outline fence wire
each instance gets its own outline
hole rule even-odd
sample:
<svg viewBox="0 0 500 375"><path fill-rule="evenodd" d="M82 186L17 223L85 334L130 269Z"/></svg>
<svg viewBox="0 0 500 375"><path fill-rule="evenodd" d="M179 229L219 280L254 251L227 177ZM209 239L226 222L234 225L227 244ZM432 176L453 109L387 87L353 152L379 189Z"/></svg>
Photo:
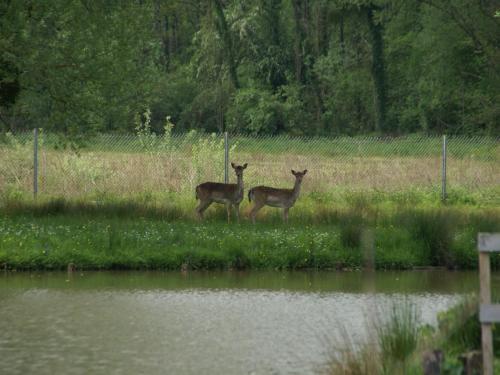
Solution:
<svg viewBox="0 0 500 375"><path fill-rule="evenodd" d="M192 193L196 185L205 181L224 181L224 136L194 133L157 135L151 134L132 135L108 134L69 140L55 134L48 134L41 131L39 135L39 174L38 187L40 196L75 198L124 197L148 193ZM365 191L392 192L419 189L439 193L442 187L442 137L410 136L394 138L377 137L304 138L281 136L255 136L229 135L229 160L238 164L248 163L249 167L245 170L244 181L246 187L261 185L292 188L294 180L290 169L309 171L303 183L303 191L321 193ZM447 184L449 188L470 192L497 192L500 185L500 139L484 137L449 137L447 144ZM33 194L33 133L0 134L0 193L5 196ZM229 166L229 181L235 183L235 176Z"/></svg>

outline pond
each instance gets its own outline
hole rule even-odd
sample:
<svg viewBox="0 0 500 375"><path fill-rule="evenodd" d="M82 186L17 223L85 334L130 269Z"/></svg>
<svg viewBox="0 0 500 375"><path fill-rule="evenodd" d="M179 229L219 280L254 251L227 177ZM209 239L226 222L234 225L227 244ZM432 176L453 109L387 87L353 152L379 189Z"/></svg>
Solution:
<svg viewBox="0 0 500 375"><path fill-rule="evenodd" d="M477 272L452 272L440 271L384 272L371 273L359 272L143 272L7 273L0 274L0 363L3 374L88 374L307 374L321 370L331 354L335 343L346 332L356 341L366 336L366 321L393 301L408 299L415 302L425 323L436 324L436 314L450 307L459 300L461 295L478 290ZM493 274L492 286L500 285L500 274Z"/></svg>

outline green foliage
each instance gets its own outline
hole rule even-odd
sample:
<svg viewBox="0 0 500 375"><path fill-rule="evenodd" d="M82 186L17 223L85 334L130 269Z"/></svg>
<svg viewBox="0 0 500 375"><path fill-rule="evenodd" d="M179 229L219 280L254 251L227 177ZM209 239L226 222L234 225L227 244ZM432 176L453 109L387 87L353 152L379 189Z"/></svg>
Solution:
<svg viewBox="0 0 500 375"><path fill-rule="evenodd" d="M233 104L228 113L228 129L237 132L246 132L254 134L274 134L284 127L283 120L283 114L282 105L276 97L266 90L261 90L253 88L239 90L235 96Z"/></svg>
<svg viewBox="0 0 500 375"><path fill-rule="evenodd" d="M145 4L132 3L122 4L113 3L99 4L55 0L34 5L27 1L2 3L0 12L2 25L3 54L1 59L16 67L18 74L8 78L19 81L22 89L16 99L11 115L22 116L26 126L37 126L79 133L106 128L111 129L124 128L131 131L132 116L141 103L148 102L155 77L159 73L155 65L159 50L153 39L152 27L144 26L153 24L153 8L151 3Z"/></svg>
<svg viewBox="0 0 500 375"><path fill-rule="evenodd" d="M406 2L354 0L336 1L246 0L187 2L182 0L96 3L76 1L49 0L42 3L21 0L1 2L0 10L0 130L30 129L36 126L65 132L68 139L98 131L132 132L137 124L136 114L150 107L149 125L155 134L161 134L165 117L170 115L181 131L221 132L227 129L254 134L354 134L380 132L391 134L422 132L499 135L498 87L500 83L498 10L493 2L447 1Z"/></svg>

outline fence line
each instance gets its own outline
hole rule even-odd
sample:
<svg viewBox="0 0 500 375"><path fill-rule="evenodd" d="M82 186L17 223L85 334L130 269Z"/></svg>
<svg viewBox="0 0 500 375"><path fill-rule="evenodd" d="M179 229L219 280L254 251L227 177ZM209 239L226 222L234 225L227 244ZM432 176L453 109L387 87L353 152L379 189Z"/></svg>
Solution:
<svg viewBox="0 0 500 375"><path fill-rule="evenodd" d="M254 136L219 134L208 135L196 133L155 135L151 134L127 135L103 134L79 140L67 140L55 134L36 130L32 133L0 134L0 194L26 194L83 198L109 195L118 196L162 192L189 192L202 181L230 181L234 179L229 162L250 163L244 177L246 186L261 184L286 187L294 182L289 169L308 169L310 173L304 183L304 191L318 194L343 191L374 191L391 193L414 189L429 191L446 198L448 187L470 193L498 192L500 184L500 142L498 138L478 137L447 137L409 136L396 138L382 137L322 137Z"/></svg>

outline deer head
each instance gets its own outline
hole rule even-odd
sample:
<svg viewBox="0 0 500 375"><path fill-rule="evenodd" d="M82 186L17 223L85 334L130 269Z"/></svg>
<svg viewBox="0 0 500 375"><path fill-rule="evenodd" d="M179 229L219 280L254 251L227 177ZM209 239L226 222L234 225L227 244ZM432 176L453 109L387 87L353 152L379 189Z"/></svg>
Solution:
<svg viewBox="0 0 500 375"><path fill-rule="evenodd" d="M236 165L233 163L231 163L232 168L234 169L237 177L242 177L243 175L243 170L246 169L248 164L246 163L242 166Z"/></svg>
<svg viewBox="0 0 500 375"><path fill-rule="evenodd" d="M291 170L291 173L296 177L296 181L301 183L303 178L307 172L307 169L305 169L305 170L301 172L297 172L293 170Z"/></svg>

